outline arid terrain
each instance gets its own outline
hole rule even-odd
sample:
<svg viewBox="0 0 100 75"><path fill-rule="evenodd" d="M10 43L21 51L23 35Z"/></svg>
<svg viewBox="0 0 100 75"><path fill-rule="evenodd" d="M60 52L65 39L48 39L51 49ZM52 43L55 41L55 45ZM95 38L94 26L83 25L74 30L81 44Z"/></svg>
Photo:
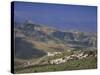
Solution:
<svg viewBox="0 0 100 75"><path fill-rule="evenodd" d="M15 73L35 72L55 71L72 70L89 69L93 69L97 68L97 34L95 33L83 32L79 31L75 31L61 30L47 26L43 25L39 25L28 22L26 22L22 24L20 23L15 23L14 28L14 36L15 42L14 40L15 48L14 65Z"/></svg>

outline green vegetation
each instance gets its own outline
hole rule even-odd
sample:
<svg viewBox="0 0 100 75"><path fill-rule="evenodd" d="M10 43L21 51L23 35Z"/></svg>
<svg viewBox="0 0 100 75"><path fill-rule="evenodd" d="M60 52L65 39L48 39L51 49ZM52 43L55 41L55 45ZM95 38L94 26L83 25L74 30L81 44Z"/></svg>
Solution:
<svg viewBox="0 0 100 75"><path fill-rule="evenodd" d="M40 65L30 66L25 68L21 68L15 69L15 73L23 73L36 72L40 72L53 71L59 71L70 70L74 70L87 69L93 69L97 68L97 59L95 57L91 56L84 59L76 60L69 61L63 64L53 65Z"/></svg>

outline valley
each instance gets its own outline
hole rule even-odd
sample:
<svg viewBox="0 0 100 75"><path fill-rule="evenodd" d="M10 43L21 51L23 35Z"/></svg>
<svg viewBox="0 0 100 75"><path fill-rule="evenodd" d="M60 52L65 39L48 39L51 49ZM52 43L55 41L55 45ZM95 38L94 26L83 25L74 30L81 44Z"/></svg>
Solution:
<svg viewBox="0 0 100 75"><path fill-rule="evenodd" d="M15 25L14 32L15 35L14 36L15 41L14 42L15 48L14 48L15 53L14 60L14 68L16 73L29 72L36 72L53 71L69 70L84 69L92 69L96 68L97 62L97 38L96 34L85 33L80 31L74 31L76 32L68 31L62 31L54 28L46 27L48 26L43 26L31 23L25 23L23 24Z"/></svg>

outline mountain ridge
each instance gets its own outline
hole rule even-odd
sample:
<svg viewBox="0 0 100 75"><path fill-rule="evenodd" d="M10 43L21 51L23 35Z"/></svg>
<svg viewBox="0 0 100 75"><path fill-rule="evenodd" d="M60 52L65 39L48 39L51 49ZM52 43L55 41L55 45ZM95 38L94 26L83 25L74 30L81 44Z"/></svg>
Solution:
<svg viewBox="0 0 100 75"><path fill-rule="evenodd" d="M62 52L66 50L74 50L78 48L86 48L90 47L89 48L93 47L96 48L97 42L96 36L94 35L89 35L83 32L76 31L76 32L67 31L63 31L52 28L50 28L47 26L43 26L31 23L23 23L25 24L20 24L14 27L15 37L15 38L19 38L19 37L25 41L25 42L30 43L35 46L33 48L39 49L41 50L42 48L42 51L48 53L46 52L50 52L54 51L53 52L57 51L60 52L58 51ZM16 45L16 42L15 43Z"/></svg>

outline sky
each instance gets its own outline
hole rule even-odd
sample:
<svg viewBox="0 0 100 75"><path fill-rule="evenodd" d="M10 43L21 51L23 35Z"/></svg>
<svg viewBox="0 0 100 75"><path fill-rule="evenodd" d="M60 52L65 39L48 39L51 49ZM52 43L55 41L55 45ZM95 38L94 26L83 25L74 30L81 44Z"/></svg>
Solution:
<svg viewBox="0 0 100 75"><path fill-rule="evenodd" d="M97 7L95 6L84 6L76 5L60 4L51 4L41 3L21 2L14 2L14 21L17 22L26 22L24 21L28 20L32 21L35 24L45 25L48 26L53 27L57 29L68 30L78 30L88 32L96 32L97 30Z"/></svg>

